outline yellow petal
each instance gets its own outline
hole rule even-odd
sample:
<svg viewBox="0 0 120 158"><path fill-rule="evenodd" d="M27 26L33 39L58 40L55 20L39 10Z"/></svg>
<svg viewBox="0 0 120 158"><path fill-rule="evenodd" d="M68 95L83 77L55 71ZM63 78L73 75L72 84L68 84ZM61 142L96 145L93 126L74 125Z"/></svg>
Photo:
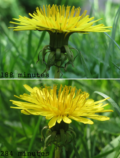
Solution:
<svg viewBox="0 0 120 158"><path fill-rule="evenodd" d="M64 122L70 124L72 122L71 119L67 118L69 117L64 116L63 119Z"/></svg>
<svg viewBox="0 0 120 158"><path fill-rule="evenodd" d="M57 122L60 123L62 120L62 116L58 116Z"/></svg>
<svg viewBox="0 0 120 158"><path fill-rule="evenodd" d="M25 84L24 87L30 92L34 91L33 90L31 87Z"/></svg>
<svg viewBox="0 0 120 158"><path fill-rule="evenodd" d="M22 113L26 115L30 115L30 113L26 110L21 110L21 114Z"/></svg>
<svg viewBox="0 0 120 158"><path fill-rule="evenodd" d="M88 99L85 104L86 107L86 105L91 106L89 105L94 104L94 100L92 99Z"/></svg>
<svg viewBox="0 0 120 158"><path fill-rule="evenodd" d="M45 118L49 120L54 117L54 115L52 114L46 114L48 115L43 115L47 117Z"/></svg>
<svg viewBox="0 0 120 158"><path fill-rule="evenodd" d="M48 125L50 129L52 127L55 126L57 118L58 117L54 117L49 121Z"/></svg>
<svg viewBox="0 0 120 158"><path fill-rule="evenodd" d="M89 118L101 121L109 120L110 118L106 116L96 115L91 115L93 116L89 116Z"/></svg>
<svg viewBox="0 0 120 158"><path fill-rule="evenodd" d="M81 122L85 124L93 124L93 120L92 122L91 120L86 118L80 117L69 116L69 118L70 118L76 121Z"/></svg>

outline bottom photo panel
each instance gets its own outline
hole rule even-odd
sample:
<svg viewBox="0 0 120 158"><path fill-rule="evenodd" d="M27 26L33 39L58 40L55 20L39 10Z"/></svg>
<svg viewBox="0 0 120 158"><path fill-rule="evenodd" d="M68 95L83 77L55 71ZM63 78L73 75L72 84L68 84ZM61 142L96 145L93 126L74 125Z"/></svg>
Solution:
<svg viewBox="0 0 120 158"><path fill-rule="evenodd" d="M120 158L120 80L56 80L51 79L47 80L0 80L0 157L7 158L77 158Z"/></svg>

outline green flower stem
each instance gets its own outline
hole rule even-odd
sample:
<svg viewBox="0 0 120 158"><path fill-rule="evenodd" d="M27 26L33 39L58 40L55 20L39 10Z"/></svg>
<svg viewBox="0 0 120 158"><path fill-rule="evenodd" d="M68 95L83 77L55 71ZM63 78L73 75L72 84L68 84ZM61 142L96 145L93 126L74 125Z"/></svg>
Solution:
<svg viewBox="0 0 120 158"><path fill-rule="evenodd" d="M60 158L60 147L57 146L55 150L55 158Z"/></svg>
<svg viewBox="0 0 120 158"><path fill-rule="evenodd" d="M55 69L55 74L54 78L60 78L60 69L61 68L57 67ZM61 61L58 61L57 64L57 66L60 66L61 65Z"/></svg>

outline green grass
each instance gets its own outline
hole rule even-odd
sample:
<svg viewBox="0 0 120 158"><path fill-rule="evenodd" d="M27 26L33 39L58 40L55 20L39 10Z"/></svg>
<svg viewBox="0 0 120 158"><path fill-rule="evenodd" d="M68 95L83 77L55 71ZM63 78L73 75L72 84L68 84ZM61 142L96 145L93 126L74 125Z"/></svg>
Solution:
<svg viewBox="0 0 120 158"><path fill-rule="evenodd" d="M62 154L64 158L66 154L69 158L75 157L92 158L118 158L119 153L120 129L120 113L119 115L120 107L120 100L119 96L120 90L120 81L116 80L57 80L0 80L0 151L4 151L13 152L13 158L17 158L17 153L21 151L31 152L38 151L42 150L44 146L43 142L41 140L41 130L46 124L47 126L48 121L46 121L44 117L29 115L20 114L20 110L15 109L11 109L12 104L9 100L17 99L13 95L20 95L24 93L29 93L24 89L23 85L26 84L30 85L32 87L36 86L38 87L46 85L51 86L55 85L60 86L60 84L65 85L69 85L77 87L77 89L82 89L82 91L86 91L90 94L90 98L97 100L103 99L104 94L111 97L112 101L105 101L110 104L106 108L112 109L115 111L102 114L110 117L110 120L102 122L94 120L94 125L87 125L74 121L73 120L71 124L77 136L75 141L72 143L67 145L68 149L65 153L65 148L63 149ZM49 158L54 158L54 145L47 147L46 152L49 152ZM103 94L100 95L94 92L96 91ZM21 158L27 158L27 156L21 156ZM3 156L7 158L11 156Z"/></svg>
<svg viewBox="0 0 120 158"><path fill-rule="evenodd" d="M119 21L120 9L118 5L114 5L110 2L107 2L105 6L106 10L104 14L102 12L98 12L97 8L97 3L94 4L90 13L90 16L94 16L95 19L104 18L98 23L103 23L107 26L112 26L111 33L93 33L85 34L75 33L70 36L69 42L69 46L73 47L79 51L78 55L74 62L74 67L71 65L68 66L66 71L63 69L61 69L61 74L62 78L120 78L120 57L119 53L120 49L120 42ZM12 77L17 78L19 73L22 73L23 77L27 78L27 73L34 74L39 74L43 73L46 67L44 62L42 63L41 53L39 54L40 51L44 46L49 44L49 37L48 33L44 32L34 31L23 31L15 32L14 33L12 29L8 29L8 25L2 22L0 27L1 31L0 34L1 38L0 45L0 56L2 59L0 63L0 72L3 73L3 77L8 78ZM55 67L53 66L49 72L49 78L54 78ZM77 53L77 51L73 50L75 56ZM10 72L12 72L14 76L10 76ZM68 5L72 4L71 0ZM76 0L76 4L80 5ZM24 17L23 13L20 14ZM38 59L38 53L39 55L39 62ZM9 26L13 26L11 23ZM1 79L2 77L1 73L0 75ZM25 76L23 75L25 71ZM8 76L7 74L8 71Z"/></svg>

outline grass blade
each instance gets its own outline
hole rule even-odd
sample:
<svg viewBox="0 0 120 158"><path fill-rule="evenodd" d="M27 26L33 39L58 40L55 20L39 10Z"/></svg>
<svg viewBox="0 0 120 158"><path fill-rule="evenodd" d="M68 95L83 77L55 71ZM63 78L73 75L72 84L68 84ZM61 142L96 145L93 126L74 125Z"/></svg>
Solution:
<svg viewBox="0 0 120 158"><path fill-rule="evenodd" d="M115 41L112 37L110 37L108 33L104 32L104 34L105 34L113 41L116 46L120 49L120 47Z"/></svg>
<svg viewBox="0 0 120 158"><path fill-rule="evenodd" d="M81 52L79 52L81 61L85 72L86 76L92 78L92 77L88 68L86 64L83 56Z"/></svg>
<svg viewBox="0 0 120 158"><path fill-rule="evenodd" d="M112 99L111 98L109 99L108 100L118 113L120 116L120 109L116 102ZM107 98L110 97L105 94L97 91L93 92L96 93L104 97L105 98Z"/></svg>
<svg viewBox="0 0 120 158"><path fill-rule="evenodd" d="M105 59L104 64L105 62L104 67L104 68L102 72L102 78L103 78L107 77L105 75L108 67L105 66L105 64L109 64L109 67L111 63L108 62L111 61L110 58L111 55L112 57L114 50L114 41L117 28L118 22L120 15L119 17L120 13L120 6L119 8L114 19L114 22L112 31L112 35L110 39L111 39L113 40L110 40L109 45L109 47L106 53ZM106 35L108 34L106 33L105 33Z"/></svg>
<svg viewBox="0 0 120 158"><path fill-rule="evenodd" d="M27 60L30 61L31 59L31 52L32 48L31 50L32 44L32 31L30 31L28 37L28 43L27 56Z"/></svg>
<svg viewBox="0 0 120 158"><path fill-rule="evenodd" d="M28 152L30 152L32 148L36 135L40 124L41 120L42 117L40 115L36 126L34 132L33 136L30 142L30 144L28 148Z"/></svg>
<svg viewBox="0 0 120 158"><path fill-rule="evenodd" d="M41 44L43 41L45 37L46 33L46 31L43 31L39 40L39 42L36 50L34 54L35 54L33 58L34 59L41 45Z"/></svg>
<svg viewBox="0 0 120 158"><path fill-rule="evenodd" d="M100 154L96 156L92 157L95 158L103 158L103 156L106 156L114 151L114 149L110 150L102 154Z"/></svg>

